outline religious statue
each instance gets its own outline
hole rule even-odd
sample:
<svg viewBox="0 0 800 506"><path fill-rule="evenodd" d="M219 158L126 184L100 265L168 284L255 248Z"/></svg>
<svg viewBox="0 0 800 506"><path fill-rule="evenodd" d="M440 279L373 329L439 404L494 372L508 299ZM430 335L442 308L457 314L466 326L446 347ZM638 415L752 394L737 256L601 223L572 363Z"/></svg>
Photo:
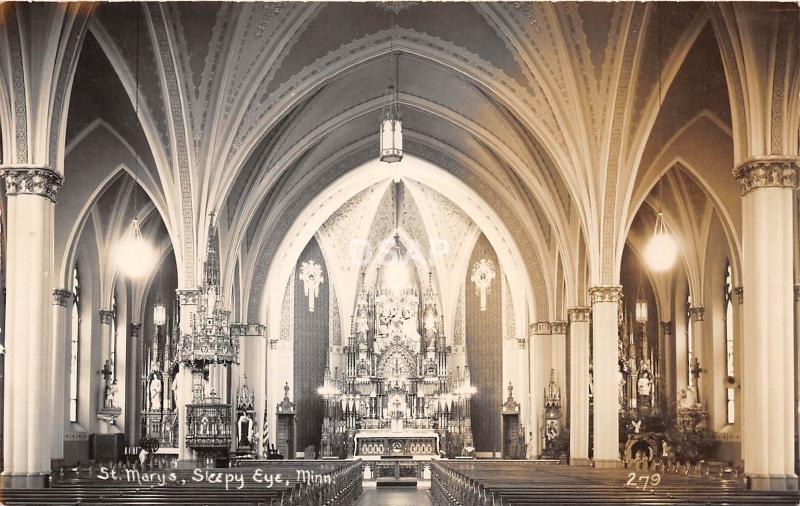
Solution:
<svg viewBox="0 0 800 506"><path fill-rule="evenodd" d="M637 392L640 397L649 397L651 393L652 385L649 376L646 372L643 372L638 379L637 384Z"/></svg>
<svg viewBox="0 0 800 506"><path fill-rule="evenodd" d="M115 408L115 398L117 391L117 383L116 379L106 384L105 400L104 407L107 408Z"/></svg>
<svg viewBox="0 0 800 506"><path fill-rule="evenodd" d="M158 411L162 410L162 389L161 378L159 374L153 374L150 381L149 389L150 411Z"/></svg>
<svg viewBox="0 0 800 506"><path fill-rule="evenodd" d="M698 407L696 392L693 386L682 387L679 393L678 404L678 409L693 409Z"/></svg>
<svg viewBox="0 0 800 506"><path fill-rule="evenodd" d="M253 445L254 441L254 433L253 422L247 414L242 414L237 421L238 435L238 447L248 447Z"/></svg>
<svg viewBox="0 0 800 506"><path fill-rule="evenodd" d="M641 420L637 420L639 421L632 421L631 424L634 430L635 435L640 433L640 432L643 421Z"/></svg>

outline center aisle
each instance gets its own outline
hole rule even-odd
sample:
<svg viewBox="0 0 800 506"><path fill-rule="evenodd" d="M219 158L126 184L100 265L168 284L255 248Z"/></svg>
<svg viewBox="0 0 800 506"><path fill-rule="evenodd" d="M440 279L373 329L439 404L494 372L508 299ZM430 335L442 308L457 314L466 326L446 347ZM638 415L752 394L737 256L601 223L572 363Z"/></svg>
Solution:
<svg viewBox="0 0 800 506"><path fill-rule="evenodd" d="M414 488L394 487L383 487L379 488L365 488L357 505L360 506L428 506L432 504L429 498L427 490Z"/></svg>

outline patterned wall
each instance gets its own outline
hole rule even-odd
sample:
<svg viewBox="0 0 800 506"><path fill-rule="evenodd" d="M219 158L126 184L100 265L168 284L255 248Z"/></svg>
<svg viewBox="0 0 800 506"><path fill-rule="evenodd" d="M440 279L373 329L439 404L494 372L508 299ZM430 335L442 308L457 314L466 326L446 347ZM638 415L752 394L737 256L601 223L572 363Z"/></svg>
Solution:
<svg viewBox="0 0 800 506"><path fill-rule="evenodd" d="M478 390L472 401L472 426L476 449L480 452L501 451L500 429L500 411L502 400L502 303L499 265L496 254L485 236L481 234L471 256L466 279L465 303L466 323L466 352L473 384ZM481 259L490 260L493 264L496 275L487 294L486 311L481 311L480 295L471 279L474 267Z"/></svg>
<svg viewBox="0 0 800 506"><path fill-rule="evenodd" d="M323 407L322 402L316 391L323 381L328 348L329 322L329 290L330 282L323 255L316 239L312 239L301 254L293 276L294 286L294 391L292 396L296 404L296 449L303 452L306 446L312 445L319 450L323 417ZM309 311L309 301L306 295L301 277L302 263L312 261L321 267L323 279L316 297L314 311Z"/></svg>

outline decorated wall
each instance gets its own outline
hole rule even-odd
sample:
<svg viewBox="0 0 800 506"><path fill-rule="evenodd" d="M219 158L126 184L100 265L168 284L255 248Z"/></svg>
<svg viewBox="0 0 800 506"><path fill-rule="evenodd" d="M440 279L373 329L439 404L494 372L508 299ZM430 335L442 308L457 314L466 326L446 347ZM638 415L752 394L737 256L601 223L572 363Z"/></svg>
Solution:
<svg viewBox="0 0 800 506"><path fill-rule="evenodd" d="M329 278L322 252L316 239L312 239L301 254L294 273L294 354L294 391L292 397L296 404L296 451L303 451L308 446L319 448L323 415L323 405L316 389L323 383L329 341Z"/></svg>
<svg viewBox="0 0 800 506"><path fill-rule="evenodd" d="M478 389L472 400L472 426L476 451L481 452L501 451L500 426L500 409L502 402L502 302L499 264L496 254L486 237L481 234L473 250L468 266L466 278L465 302L466 326L466 346L467 362L470 368L473 385Z"/></svg>

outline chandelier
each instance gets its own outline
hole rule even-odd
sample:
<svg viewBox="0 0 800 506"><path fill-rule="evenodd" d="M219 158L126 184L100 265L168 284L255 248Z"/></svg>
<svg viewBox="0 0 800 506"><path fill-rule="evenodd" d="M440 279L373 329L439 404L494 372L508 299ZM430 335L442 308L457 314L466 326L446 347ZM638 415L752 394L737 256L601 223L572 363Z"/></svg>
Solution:
<svg viewBox="0 0 800 506"><path fill-rule="evenodd" d="M667 229L663 217L662 213L658 212L653 234L645 249L645 258L650 268L654 271L664 271L672 267L677 257L677 245L674 239Z"/></svg>
<svg viewBox="0 0 800 506"><path fill-rule="evenodd" d="M138 218L134 217L131 223L128 235L117 243L114 251L114 255L117 266L122 271L130 278L141 278L148 274L152 269L157 260L155 252L149 243L143 239Z"/></svg>
<svg viewBox="0 0 800 506"><path fill-rule="evenodd" d="M395 84L388 87L386 104L383 108L380 129L380 161L388 163L400 162L403 158L402 133L402 122L400 117L398 101L399 72L398 55L393 52L392 59L395 65Z"/></svg>
<svg viewBox="0 0 800 506"><path fill-rule="evenodd" d="M166 324L166 308L161 299L160 294L154 307L153 316L154 327L162 326Z"/></svg>

